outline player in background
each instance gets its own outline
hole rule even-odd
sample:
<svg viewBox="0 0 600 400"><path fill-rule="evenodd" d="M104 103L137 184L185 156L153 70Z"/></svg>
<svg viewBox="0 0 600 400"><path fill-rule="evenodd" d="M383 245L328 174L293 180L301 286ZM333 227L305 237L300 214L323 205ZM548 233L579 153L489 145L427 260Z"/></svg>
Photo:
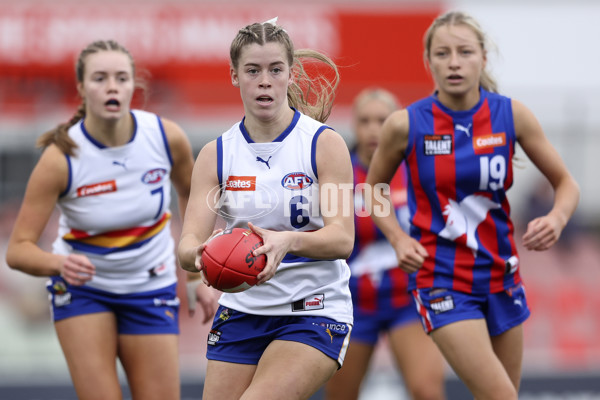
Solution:
<svg viewBox="0 0 600 400"><path fill-rule="evenodd" d="M435 83L435 93L392 114L384 124L380 143L373 157L366 181L371 185L390 181L401 162L405 161L409 177L408 200L411 218L410 236L403 231L395 218L377 215L376 208L382 204L376 199L381 193L372 193L373 219L395 248L400 266L411 274L409 284L425 329L432 337L453 369L477 399L517 399L521 375L523 347L523 323L530 315L520 274L519 260L506 192L513 183L512 161L517 143L552 185L555 196L552 211L530 222L522 239L525 249L539 251L548 249L555 243L576 208L579 197L579 188L559 155L546 137L539 123L530 110L518 101L498 94L496 84L486 70L488 42L478 23L463 12L448 12L436 18L424 36L424 56Z"/></svg>
<svg viewBox="0 0 600 400"><path fill-rule="evenodd" d="M193 159L190 143L181 128L173 122L146 111L129 109L136 85L134 61L128 50L115 41L94 41L82 50L76 62L77 89L82 101L77 111L69 121L42 135L37 142L44 150L30 177L24 198L9 241L6 258L10 267L35 276L49 276L48 288L55 328L79 399L122 399L122 394L117 372L117 357L124 368L133 399L179 399L178 317L179 301L176 295L177 272L173 238L170 229L170 193L172 184L177 192L179 210L185 210L189 194ZM51 253L36 245L56 205L60 211L59 230Z"/></svg>
<svg viewBox="0 0 600 400"><path fill-rule="evenodd" d="M352 306L348 283L350 272L345 260L351 253L353 244L352 169L348 150L342 137L324 124L330 112L338 78L337 67L328 57L311 50L295 51L288 33L273 21L251 24L239 30L230 47L230 75L233 86L239 88L245 112L244 118L221 136L204 147L199 154L194 167L190 199L184 221L179 249L181 264L184 269L197 272L203 268L200 257L206 241L212 233L217 212L226 219L228 228L248 226L263 239L264 245L255 250L255 255L266 254L267 264L258 277L258 285L240 293L223 293L208 339L207 364L203 399L307 399L319 389L343 363L352 325ZM307 75L302 61L317 61L330 75ZM212 209L214 198L219 199L220 209Z"/></svg>
<svg viewBox="0 0 600 400"><path fill-rule="evenodd" d="M354 323L351 340L344 365L326 385L326 400L350 400L359 398L361 385L366 374L376 345L385 334L394 359L402 375L407 392L414 399L444 399L444 364L442 356L432 340L424 333L410 294L407 290L408 274L399 268L394 250L366 212L364 205L365 190L360 189L366 179L367 169L378 143L382 124L388 116L399 108L397 100L393 94L383 88L368 88L359 93L354 101L352 117L356 143L351 153L354 174L355 196L355 240L354 249L347 261L351 270L350 287L353 301ZM390 195L393 204L392 213L396 214L404 230L408 229L408 208L406 204L406 173L403 164L391 180Z"/></svg>

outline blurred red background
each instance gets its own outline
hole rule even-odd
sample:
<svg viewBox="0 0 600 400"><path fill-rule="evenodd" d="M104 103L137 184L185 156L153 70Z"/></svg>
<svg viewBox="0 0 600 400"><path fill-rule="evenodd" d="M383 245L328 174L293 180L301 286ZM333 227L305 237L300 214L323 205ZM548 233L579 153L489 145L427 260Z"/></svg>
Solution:
<svg viewBox="0 0 600 400"><path fill-rule="evenodd" d="M75 88L74 65L76 57L84 46L97 39L116 39L131 51L139 69L150 71L150 104L166 108L176 102L178 112L211 113L216 109L240 108L239 93L231 85L229 75L229 45L239 28L253 22L261 22L278 15L280 24L289 32L297 48L307 47L319 50L333 58L340 68L341 78L336 105L349 105L356 93L366 86L381 85L396 93L404 104L426 95L432 86L422 62L422 35L441 9L434 2L418 7L388 3L377 5L353 5L309 4L301 8L275 4L262 7L250 3L232 4L129 2L118 6L118 12L112 7L103 7L95 3L48 3L40 2L2 4L0 15L0 107L9 112L26 113L45 105L78 104Z"/></svg>

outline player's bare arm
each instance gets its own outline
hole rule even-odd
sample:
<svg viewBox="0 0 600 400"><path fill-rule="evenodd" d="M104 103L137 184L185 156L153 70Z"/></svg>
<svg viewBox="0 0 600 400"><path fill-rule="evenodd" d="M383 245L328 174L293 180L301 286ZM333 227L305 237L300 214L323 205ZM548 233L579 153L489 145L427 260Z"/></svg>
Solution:
<svg viewBox="0 0 600 400"><path fill-rule="evenodd" d="M55 145L51 145L44 151L29 180L23 201L10 238L6 256L7 264L11 267L36 276L48 276L66 274L65 278L73 284L81 284L90 278L81 278L85 276L91 276L94 272L94 266L83 256L72 255L68 257L50 253L41 249L37 243L54 209L58 197L66 188L68 180L68 164L65 156Z"/></svg>
<svg viewBox="0 0 600 400"><path fill-rule="evenodd" d="M191 182L190 178L192 174L194 162L191 145L185 133L179 125L168 119L162 119L164 130L171 152L173 164L173 168L171 172L171 180L177 193L178 206L182 219L185 212L190 192L190 188Z"/></svg>
<svg viewBox="0 0 600 400"><path fill-rule="evenodd" d="M419 269L428 253L421 244L412 238L402 230L396 218L389 195L379 183L389 184L397 169L404 158L408 140L409 124L408 111L404 109L395 112L387 118L382 127L381 138L370 164L366 181L371 188L371 197L366 199L374 222L381 230L393 246L397 254L400 267L407 272L414 272ZM378 207L382 210L391 210L387 213L376 212Z"/></svg>
<svg viewBox="0 0 600 400"><path fill-rule="evenodd" d="M512 100L514 120L517 140L529 158L549 181L554 189L555 193L554 205L552 209L547 215L533 220L528 223L527 231L523 237L524 246L531 250L544 250L552 246L558 239L562 230L576 209L579 199L579 186L568 170L562 159L545 135L541 126L536 118L528 108L518 101Z"/></svg>
<svg viewBox="0 0 600 400"><path fill-rule="evenodd" d="M218 186L216 141L212 141L202 148L193 167L190 197L199 200L192 202L188 202L182 229L181 237L178 249L179 258L182 268L188 271L195 272L199 270L196 265L199 261L199 254L201 253L203 243L211 236L216 220L216 213L207 203L210 193Z"/></svg>

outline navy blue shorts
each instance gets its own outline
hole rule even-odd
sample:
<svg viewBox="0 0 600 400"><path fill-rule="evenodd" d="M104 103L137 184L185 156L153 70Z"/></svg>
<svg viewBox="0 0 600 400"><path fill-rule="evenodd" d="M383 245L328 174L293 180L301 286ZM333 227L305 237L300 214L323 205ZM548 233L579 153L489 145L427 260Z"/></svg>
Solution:
<svg viewBox="0 0 600 400"><path fill-rule="evenodd" d="M435 329L458 321L472 319L485 319L491 336L495 336L523 323L530 315L523 286L519 284L512 288L499 293L477 295L460 292L448 289L418 289L413 291L413 297L425 331L429 333Z"/></svg>
<svg viewBox="0 0 600 400"><path fill-rule="evenodd" d="M267 347L273 340L285 340L303 343L319 350L342 365L347 349L352 328L349 324L337 322L329 318L313 316L264 316L248 314L220 306L216 313L211 330L208 335L207 350L207 359L235 363L256 365Z"/></svg>
<svg viewBox="0 0 600 400"><path fill-rule="evenodd" d="M350 287L352 294L354 321L352 333L352 340L372 345L376 344L381 333L412 323L418 323L419 317L415 309L411 295L406 292L406 287L396 288L390 278L390 271L383 271L380 284L375 287L375 282L369 281L374 290L369 291L361 290L361 282L369 278L365 277L351 277L350 282ZM364 297L374 297L366 299ZM402 293L398 293L401 289Z"/></svg>
<svg viewBox="0 0 600 400"><path fill-rule="evenodd" d="M354 325L352 333L352 341L357 341L373 345L377 343L380 333L389 331L395 328L403 326L414 322L418 324L419 318L412 303L411 305L389 310L379 309L374 313L367 313L355 308L354 315Z"/></svg>
<svg viewBox="0 0 600 400"><path fill-rule="evenodd" d="M176 284L163 288L151 291L127 294L116 294L85 286L75 286L69 285L61 278L53 277L46 286L50 296L52 315L55 322L67 318L80 315L102 312L110 312L116 315L118 334L179 334L179 307L180 301L176 294Z"/></svg>

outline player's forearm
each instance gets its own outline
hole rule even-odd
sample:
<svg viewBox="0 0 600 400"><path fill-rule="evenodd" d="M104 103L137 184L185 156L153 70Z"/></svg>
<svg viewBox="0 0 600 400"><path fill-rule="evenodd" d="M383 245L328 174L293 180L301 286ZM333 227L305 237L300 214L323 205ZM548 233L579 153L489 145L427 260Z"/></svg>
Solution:
<svg viewBox="0 0 600 400"><path fill-rule="evenodd" d="M401 227L395 215L393 213L392 215L382 216L377 216L373 215L372 219L376 225L390 243L395 243L399 241L401 237L408 235Z"/></svg>
<svg viewBox="0 0 600 400"><path fill-rule="evenodd" d="M196 258L197 248L200 244L196 238L193 234L184 234L181 238L179 243L178 250L178 255L180 264L183 269L192 272L198 272L195 263Z"/></svg>
<svg viewBox="0 0 600 400"><path fill-rule="evenodd" d="M556 188L554 204L553 208L550 213L557 215L564 227L572 216L579 202L580 190L578 185L575 180L569 177Z"/></svg>
<svg viewBox="0 0 600 400"><path fill-rule="evenodd" d="M29 242L10 242L6 254L6 261L8 266L13 269L35 276L52 276L60 274L60 267L65 257L44 251L34 244Z"/></svg>
<svg viewBox="0 0 600 400"><path fill-rule="evenodd" d="M177 199L179 212L181 221L183 221L189 198L189 196L185 196L179 195Z"/></svg>
<svg viewBox="0 0 600 400"><path fill-rule="evenodd" d="M299 256L317 259L344 259L348 258L352 251L354 244L354 233L353 229L346 228L340 224L330 224L316 231L308 232L291 232L293 238L289 253Z"/></svg>
<svg viewBox="0 0 600 400"><path fill-rule="evenodd" d="M389 196L381 191L377 192L373 191L372 196L367 198L367 208L373 221L390 243L395 243L401 237L406 234L401 228L397 218L396 213Z"/></svg>

